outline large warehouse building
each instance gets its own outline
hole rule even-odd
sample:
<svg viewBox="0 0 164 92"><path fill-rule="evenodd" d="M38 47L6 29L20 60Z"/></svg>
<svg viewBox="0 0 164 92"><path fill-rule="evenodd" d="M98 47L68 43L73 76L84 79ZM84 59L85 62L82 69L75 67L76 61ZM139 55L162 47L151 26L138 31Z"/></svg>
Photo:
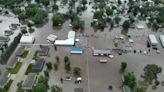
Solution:
<svg viewBox="0 0 164 92"><path fill-rule="evenodd" d="M68 34L68 38L65 40L56 40L54 44L56 45L69 46L73 46L75 43L75 31L69 31Z"/></svg>

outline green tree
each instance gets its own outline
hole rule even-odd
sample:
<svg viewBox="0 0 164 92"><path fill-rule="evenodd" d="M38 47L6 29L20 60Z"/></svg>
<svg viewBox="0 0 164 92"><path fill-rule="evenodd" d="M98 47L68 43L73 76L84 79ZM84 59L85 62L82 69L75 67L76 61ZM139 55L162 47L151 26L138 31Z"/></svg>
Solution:
<svg viewBox="0 0 164 92"><path fill-rule="evenodd" d="M4 52L4 48L2 46L0 49L2 53Z"/></svg>
<svg viewBox="0 0 164 92"><path fill-rule="evenodd" d="M127 67L127 63L126 62L122 62L121 65L121 70L124 71L125 71L126 67Z"/></svg>
<svg viewBox="0 0 164 92"><path fill-rule="evenodd" d="M162 68L159 66L155 64L149 64L145 66L143 70L144 70L144 77L147 81L152 82L152 80L157 80L157 74L161 73L162 72Z"/></svg>
<svg viewBox="0 0 164 92"><path fill-rule="evenodd" d="M48 77L40 76L38 79L38 83L44 83L42 84L46 85L47 89L49 87L48 84Z"/></svg>
<svg viewBox="0 0 164 92"><path fill-rule="evenodd" d="M134 88L136 85L136 79L133 73L126 73L128 74L124 75L124 84L127 85L132 89L134 89Z"/></svg>
<svg viewBox="0 0 164 92"><path fill-rule="evenodd" d="M96 19L102 18L103 14L103 10L97 10L96 12L95 10L93 17Z"/></svg>
<svg viewBox="0 0 164 92"><path fill-rule="evenodd" d="M26 12L23 12L18 15L18 19L24 21L27 17L25 13Z"/></svg>
<svg viewBox="0 0 164 92"><path fill-rule="evenodd" d="M50 0L41 0L41 3L47 7L50 3Z"/></svg>
<svg viewBox="0 0 164 92"><path fill-rule="evenodd" d="M147 15L147 11L148 11L146 7L141 7L140 10L141 16L146 15Z"/></svg>
<svg viewBox="0 0 164 92"><path fill-rule="evenodd" d="M31 27L33 26L33 23L32 22L28 22L27 26L28 26L31 31Z"/></svg>
<svg viewBox="0 0 164 92"><path fill-rule="evenodd" d="M72 70L71 69L71 65L70 67L71 63L69 61L65 63L65 69L68 71Z"/></svg>
<svg viewBox="0 0 164 92"><path fill-rule="evenodd" d="M37 12L38 8L37 7L33 5L29 5L26 9L25 11L27 16L30 17L34 16Z"/></svg>
<svg viewBox="0 0 164 92"><path fill-rule="evenodd" d="M39 24L43 23L44 19L46 18L48 14L44 11L39 9L33 18L33 20L35 24Z"/></svg>
<svg viewBox="0 0 164 92"><path fill-rule="evenodd" d="M73 28L76 29L80 29L78 28L83 29L84 27L84 21L80 20L81 19L77 19L73 21L72 24Z"/></svg>
<svg viewBox="0 0 164 92"><path fill-rule="evenodd" d="M53 4L52 9L53 7L53 10L57 11L59 8L57 4L55 4L57 3Z"/></svg>
<svg viewBox="0 0 164 92"><path fill-rule="evenodd" d="M49 78L49 71L45 70L44 73L45 76Z"/></svg>
<svg viewBox="0 0 164 92"><path fill-rule="evenodd" d="M61 25L64 21L64 15L60 13L54 13L52 18L53 26L59 26L60 23Z"/></svg>
<svg viewBox="0 0 164 92"><path fill-rule="evenodd" d="M106 13L109 17L109 15L113 15L113 9L112 9L108 6L104 9L106 9Z"/></svg>
<svg viewBox="0 0 164 92"><path fill-rule="evenodd" d="M56 85L53 85L51 88L51 92L62 92L62 88Z"/></svg>
<svg viewBox="0 0 164 92"><path fill-rule="evenodd" d="M74 74L80 74L81 70L80 67L74 67L73 70Z"/></svg>
<svg viewBox="0 0 164 92"><path fill-rule="evenodd" d="M83 5L84 7L87 3L87 0L82 0L81 2Z"/></svg>
<svg viewBox="0 0 164 92"><path fill-rule="evenodd" d="M41 83L37 83L39 84L35 84L37 85L33 87L32 92L47 92L47 88L45 84Z"/></svg>
<svg viewBox="0 0 164 92"><path fill-rule="evenodd" d="M18 7L17 7L12 10L14 14L18 15L19 14L21 13L21 9Z"/></svg>
<svg viewBox="0 0 164 92"><path fill-rule="evenodd" d="M49 62L47 64L46 62L47 69L50 70L52 69L52 64L53 63Z"/></svg>
<svg viewBox="0 0 164 92"><path fill-rule="evenodd" d="M64 61L65 63L69 62L69 57L67 56L64 57Z"/></svg>
<svg viewBox="0 0 164 92"><path fill-rule="evenodd" d="M124 21L122 26L124 30L128 30L130 26L131 25L129 20L126 20Z"/></svg>
<svg viewBox="0 0 164 92"><path fill-rule="evenodd" d="M121 20L121 18L117 16L114 18L116 24L120 24L119 23Z"/></svg>

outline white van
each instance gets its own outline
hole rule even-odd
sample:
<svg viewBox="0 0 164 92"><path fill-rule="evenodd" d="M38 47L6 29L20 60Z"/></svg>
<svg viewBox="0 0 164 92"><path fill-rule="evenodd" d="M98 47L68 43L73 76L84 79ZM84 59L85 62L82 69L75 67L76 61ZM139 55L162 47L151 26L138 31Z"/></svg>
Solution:
<svg viewBox="0 0 164 92"><path fill-rule="evenodd" d="M100 61L98 62L103 63L107 63L107 60L105 59L100 59Z"/></svg>

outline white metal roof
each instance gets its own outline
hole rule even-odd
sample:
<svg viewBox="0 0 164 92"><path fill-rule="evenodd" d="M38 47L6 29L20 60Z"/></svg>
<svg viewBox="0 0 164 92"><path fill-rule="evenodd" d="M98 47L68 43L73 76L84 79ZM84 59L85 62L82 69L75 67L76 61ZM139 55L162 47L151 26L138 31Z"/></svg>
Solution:
<svg viewBox="0 0 164 92"><path fill-rule="evenodd" d="M75 31L69 31L68 34L68 38L73 38L74 40L75 36Z"/></svg>
<svg viewBox="0 0 164 92"><path fill-rule="evenodd" d="M75 40L73 39L68 39L64 40L56 40L54 44L57 45L71 45L69 46L74 45Z"/></svg>
<svg viewBox="0 0 164 92"><path fill-rule="evenodd" d="M20 40L20 43L26 44L29 43L27 44L32 44L34 41L34 36L32 35L23 35Z"/></svg>
<svg viewBox="0 0 164 92"><path fill-rule="evenodd" d="M69 31L68 34L68 39L64 40L56 40L54 44L57 45L66 45L64 46L68 45L70 46L74 45L75 41L75 31Z"/></svg>
<svg viewBox="0 0 164 92"><path fill-rule="evenodd" d="M150 39L151 44L157 44L158 42L154 34L150 34L149 37L149 41Z"/></svg>
<svg viewBox="0 0 164 92"><path fill-rule="evenodd" d="M47 40L54 42L57 38L57 36L53 34L50 34L47 38Z"/></svg>
<svg viewBox="0 0 164 92"><path fill-rule="evenodd" d="M160 35L160 40L163 47L164 47L164 35Z"/></svg>

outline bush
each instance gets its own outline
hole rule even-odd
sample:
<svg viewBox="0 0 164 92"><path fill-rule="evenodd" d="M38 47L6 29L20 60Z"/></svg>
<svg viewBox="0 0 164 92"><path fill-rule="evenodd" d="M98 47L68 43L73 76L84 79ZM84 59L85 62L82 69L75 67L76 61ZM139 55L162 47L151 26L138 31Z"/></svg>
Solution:
<svg viewBox="0 0 164 92"><path fill-rule="evenodd" d="M44 75L47 77L49 77L49 73L46 69L44 72Z"/></svg>
<svg viewBox="0 0 164 92"><path fill-rule="evenodd" d="M30 51L26 50L21 54L21 58L26 58L29 52Z"/></svg>
<svg viewBox="0 0 164 92"><path fill-rule="evenodd" d="M74 67L74 69L73 70L75 74L80 74L81 70L79 67Z"/></svg>
<svg viewBox="0 0 164 92"><path fill-rule="evenodd" d="M53 26L59 26L59 25L64 23L65 19L64 20L64 15L60 13L54 13L52 18Z"/></svg>
<svg viewBox="0 0 164 92"><path fill-rule="evenodd" d="M47 64L46 62L47 69L50 70L52 69L52 64L53 63L49 62Z"/></svg>
<svg viewBox="0 0 164 92"><path fill-rule="evenodd" d="M64 57L64 61L66 64L69 60L69 57L67 56Z"/></svg>
<svg viewBox="0 0 164 92"><path fill-rule="evenodd" d="M39 54L38 50L36 51L35 52L32 59L34 60L38 59L39 55L37 54Z"/></svg>

